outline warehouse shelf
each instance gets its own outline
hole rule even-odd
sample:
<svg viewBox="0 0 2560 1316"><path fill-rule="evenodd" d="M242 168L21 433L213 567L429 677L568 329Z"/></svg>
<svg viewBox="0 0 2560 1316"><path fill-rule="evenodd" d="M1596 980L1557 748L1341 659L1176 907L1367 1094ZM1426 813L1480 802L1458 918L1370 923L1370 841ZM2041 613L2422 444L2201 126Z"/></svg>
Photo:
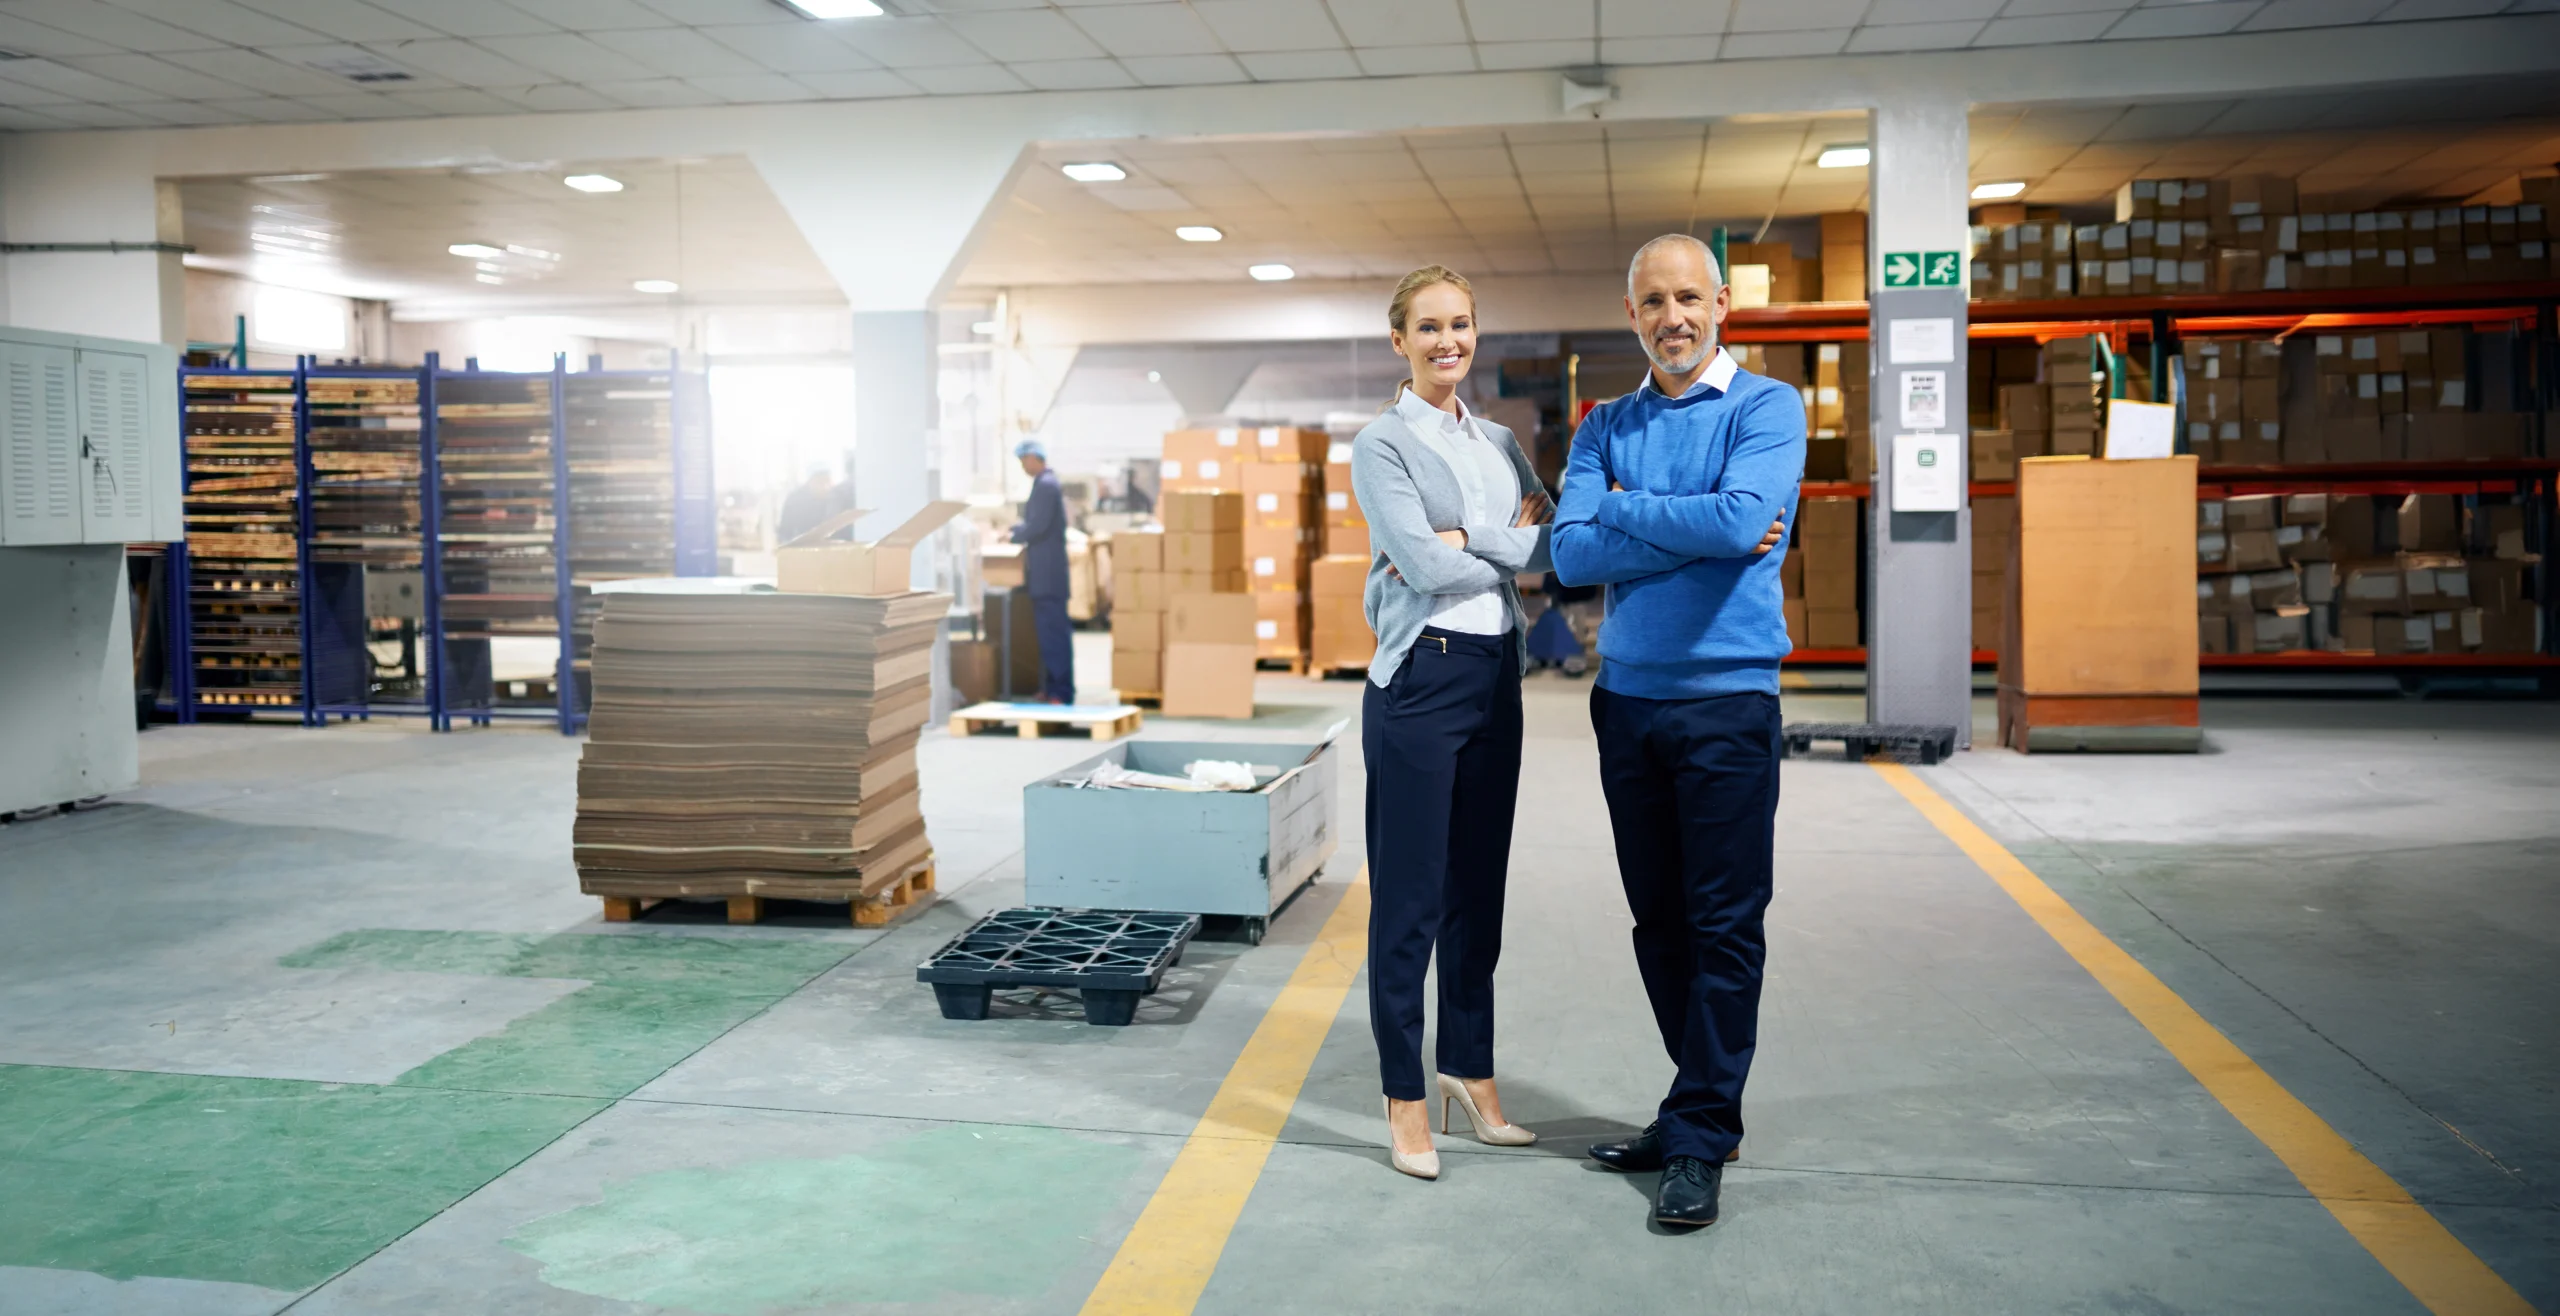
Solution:
<svg viewBox="0 0 2560 1316"><path fill-rule="evenodd" d="M168 552L166 710L187 722L202 713L307 717L310 693L303 598L306 569L301 521L306 474L299 413L300 371L183 366L179 372L183 502L187 539Z"/></svg>
<svg viewBox="0 0 2560 1316"><path fill-rule="evenodd" d="M574 603L568 561L568 472L563 415L565 358L556 357L549 372L508 372L443 370L432 355L426 368L432 379L426 477L433 489L427 517L433 528L426 620L437 653L432 716L439 729L450 729L457 715L478 726L503 718L553 719L564 733L573 732L571 638ZM501 644L548 639L556 649L549 679L499 676Z"/></svg>
<svg viewBox="0 0 2560 1316"><path fill-rule="evenodd" d="M313 658L312 720L432 715L427 673L433 647L425 642L424 562L428 542L422 474L428 432L422 371L414 369L305 366L304 428L310 483L304 522L310 570L305 595Z"/></svg>
<svg viewBox="0 0 2560 1316"><path fill-rule="evenodd" d="M2513 321L2525 327L2538 327L2541 308L2560 303L2560 280L2530 282L2049 299L2029 301L1971 301L1966 305L1969 326L2051 326L2055 332L2087 332L2092 322L2113 322L2145 329L2163 318L2188 333L2233 333L2281 330L2299 325L2313 328ZM1779 304L1731 311L1724 325L1727 336L1735 342L1836 341L1863 338L1871 315L1866 301Z"/></svg>

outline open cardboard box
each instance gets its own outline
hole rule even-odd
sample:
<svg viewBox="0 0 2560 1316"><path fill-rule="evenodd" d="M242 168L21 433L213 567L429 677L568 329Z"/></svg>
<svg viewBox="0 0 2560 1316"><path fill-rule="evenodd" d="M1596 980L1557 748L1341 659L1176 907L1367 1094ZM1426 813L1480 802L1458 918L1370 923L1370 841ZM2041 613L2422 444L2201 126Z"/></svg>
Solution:
<svg viewBox="0 0 2560 1316"><path fill-rule="evenodd" d="M847 509L777 549L777 588L782 592L869 596L898 595L910 591L913 547L967 506L962 501L934 501L884 536L870 543L832 541L832 536L871 514L869 509Z"/></svg>

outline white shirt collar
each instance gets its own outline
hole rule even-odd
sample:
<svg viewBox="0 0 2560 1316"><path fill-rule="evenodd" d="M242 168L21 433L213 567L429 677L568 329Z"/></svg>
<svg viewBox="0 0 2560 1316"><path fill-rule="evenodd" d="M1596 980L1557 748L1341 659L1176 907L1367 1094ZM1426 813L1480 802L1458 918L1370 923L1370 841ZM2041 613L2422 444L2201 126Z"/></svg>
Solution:
<svg viewBox="0 0 2560 1316"><path fill-rule="evenodd" d="M1700 376L1682 396L1695 396L1700 390L1712 388L1720 393L1729 390L1732 381L1739 368L1738 364L1720 343L1715 357ZM1661 390L1652 371L1647 370L1644 385L1660 395Z"/></svg>
<svg viewBox="0 0 2560 1316"><path fill-rule="evenodd" d="M1443 432L1461 430L1472 418L1461 396L1454 400L1458 410L1455 416L1424 401L1408 386L1401 391L1396 404L1396 412L1410 424L1415 426L1430 425Z"/></svg>

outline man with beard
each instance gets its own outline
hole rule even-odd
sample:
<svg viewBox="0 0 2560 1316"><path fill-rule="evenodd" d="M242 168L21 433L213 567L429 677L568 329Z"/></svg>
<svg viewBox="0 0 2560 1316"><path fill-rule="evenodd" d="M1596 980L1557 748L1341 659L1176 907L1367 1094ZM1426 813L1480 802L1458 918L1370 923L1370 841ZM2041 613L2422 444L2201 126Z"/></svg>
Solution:
<svg viewBox="0 0 2560 1316"><path fill-rule="evenodd" d="M1710 251L1695 238L1673 234L1646 243L1630 264L1626 310L1652 367L1643 386L1594 410L1577 430L1552 535L1554 571L1565 584L1608 586L1591 713L1640 973L1676 1077L1653 1122L1635 1139L1590 1147L1590 1156L1619 1171L1661 1171L1653 1217L1664 1225L1702 1227L1717 1220L1721 1169L1742 1139L1741 1095L1755 1049L1779 778L1778 665L1791 648L1784 621L1780 561L1807 455L1803 402L1793 387L1746 372L1717 344L1729 297Z"/></svg>

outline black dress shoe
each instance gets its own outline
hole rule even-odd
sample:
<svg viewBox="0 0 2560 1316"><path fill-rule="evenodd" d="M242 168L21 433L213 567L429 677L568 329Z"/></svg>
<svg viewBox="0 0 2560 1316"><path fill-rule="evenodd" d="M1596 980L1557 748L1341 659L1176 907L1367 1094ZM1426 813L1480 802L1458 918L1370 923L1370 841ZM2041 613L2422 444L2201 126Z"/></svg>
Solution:
<svg viewBox="0 0 2560 1316"><path fill-rule="evenodd" d="M1635 1137L1620 1142L1592 1144L1587 1150L1589 1157L1609 1168L1624 1172L1652 1172L1662 1169L1664 1161L1658 1122L1649 1125Z"/></svg>
<svg viewBox="0 0 2560 1316"><path fill-rule="evenodd" d="M1656 1193L1653 1212L1656 1221L1669 1227L1705 1227L1718 1221L1722 1164L1691 1156L1673 1155L1666 1161Z"/></svg>
<svg viewBox="0 0 2560 1316"><path fill-rule="evenodd" d="M1634 1138L1614 1143L1596 1143L1587 1148L1587 1155L1609 1168L1626 1172L1651 1172L1661 1170L1664 1162L1657 1122L1649 1125ZM1727 1162L1739 1160L1738 1146L1725 1156Z"/></svg>

